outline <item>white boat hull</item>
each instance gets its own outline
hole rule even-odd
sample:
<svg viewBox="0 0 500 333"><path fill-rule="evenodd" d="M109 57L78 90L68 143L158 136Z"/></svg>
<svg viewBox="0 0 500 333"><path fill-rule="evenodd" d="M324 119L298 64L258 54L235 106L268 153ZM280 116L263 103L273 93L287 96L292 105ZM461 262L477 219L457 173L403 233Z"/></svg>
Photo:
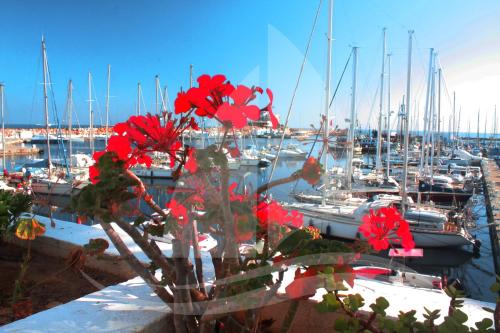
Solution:
<svg viewBox="0 0 500 333"><path fill-rule="evenodd" d="M359 231L361 223L354 218L353 213L348 212L349 208L344 212L326 214L315 211L302 208L299 211L304 214L304 226L313 226L319 229L323 235L336 237L351 240L363 238ZM457 247L472 244L471 237L464 233L458 233L428 230L419 230L412 227L412 233L416 247ZM294 209L299 208L291 206L290 208ZM355 208L351 207L352 211ZM313 204L311 208L315 206Z"/></svg>
<svg viewBox="0 0 500 333"><path fill-rule="evenodd" d="M78 194L83 186L78 186L76 187L69 183L43 182L32 182L31 187L32 191L36 194L51 195L55 195L66 196Z"/></svg>
<svg viewBox="0 0 500 333"><path fill-rule="evenodd" d="M169 179L173 178L171 169L161 169L149 168L151 169L143 168L139 168L137 169L133 169L134 174L141 178L150 178L155 179L153 178L162 179Z"/></svg>

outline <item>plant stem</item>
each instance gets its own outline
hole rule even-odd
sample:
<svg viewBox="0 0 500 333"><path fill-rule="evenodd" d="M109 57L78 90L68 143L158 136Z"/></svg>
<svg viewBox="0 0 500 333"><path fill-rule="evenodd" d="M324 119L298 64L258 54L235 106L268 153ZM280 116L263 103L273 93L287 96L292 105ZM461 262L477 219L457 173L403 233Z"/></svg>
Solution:
<svg viewBox="0 0 500 333"><path fill-rule="evenodd" d="M189 248L185 246L182 241L178 239L174 239L172 242L172 251L176 273L176 279L175 283L176 287L174 293L175 302L174 307L174 314L183 316L185 321L182 325L186 325L188 331L193 332L197 331L197 324L194 315L192 300L189 291L186 287L188 284L188 277L189 273L187 269L187 257ZM180 322L177 317L176 326L176 331Z"/></svg>
<svg viewBox="0 0 500 333"><path fill-rule="evenodd" d="M222 152L223 147L226 140L226 138L228 133L228 129L226 128L225 127L225 131L220 145L218 150L220 151L218 152Z"/></svg>
<svg viewBox="0 0 500 333"><path fill-rule="evenodd" d="M496 333L500 333L500 298L497 298L496 307L495 306L494 317L494 321L495 331Z"/></svg>
<svg viewBox="0 0 500 333"><path fill-rule="evenodd" d="M125 231L151 260L161 268L163 273L170 281L174 281L174 268L166 259L161 252L156 251L147 240L147 239L143 237L137 229L133 226L114 215L113 219L121 229Z"/></svg>
<svg viewBox="0 0 500 333"><path fill-rule="evenodd" d="M239 262L238 258L239 256L237 244L236 245L234 234L234 220L233 215L231 212L229 194L229 169L226 167L221 170L221 186L222 204L221 208L223 213L224 223L225 240L224 257L223 263L224 267L224 277L228 277L232 272Z"/></svg>
<svg viewBox="0 0 500 333"><path fill-rule="evenodd" d="M193 238L193 249L195 261L196 276L198 281L199 287L201 292L207 296L207 295L204 282L203 273L203 266L201 257L201 253L199 245L198 231L197 226L197 221L193 220L192 224Z"/></svg>
<svg viewBox="0 0 500 333"><path fill-rule="evenodd" d="M295 317L297 310L298 310L299 302L298 300L292 300L290 303L287 313L283 321L280 331L280 333L286 333L288 332Z"/></svg>
<svg viewBox="0 0 500 333"><path fill-rule="evenodd" d="M140 189L141 194L142 193L141 197L144 198L148 193L144 184L141 179L130 170L126 169L128 170L125 170L125 174L132 179L137 182ZM165 218L167 215L159 205L151 198L150 200L145 200L146 204L161 216Z"/></svg>
<svg viewBox="0 0 500 333"><path fill-rule="evenodd" d="M100 224L120 254L124 259L130 266L162 300L164 302L168 304L173 303L174 299L172 295L164 288L151 272L149 272L137 258L133 254L127 246L109 223L105 222L101 219L97 218Z"/></svg>

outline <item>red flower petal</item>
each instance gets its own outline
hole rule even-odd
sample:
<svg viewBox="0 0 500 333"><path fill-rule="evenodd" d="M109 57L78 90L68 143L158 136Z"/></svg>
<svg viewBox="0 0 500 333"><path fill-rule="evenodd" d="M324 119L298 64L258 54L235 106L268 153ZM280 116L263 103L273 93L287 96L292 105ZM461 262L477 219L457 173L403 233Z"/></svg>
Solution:
<svg viewBox="0 0 500 333"><path fill-rule="evenodd" d="M168 203L167 208L171 209L170 210L170 214L176 219L179 224L183 226L188 224L187 208L185 207L174 199L173 199Z"/></svg>
<svg viewBox="0 0 500 333"><path fill-rule="evenodd" d="M108 141L108 143L107 150L110 151L115 152L120 160L126 160L131 152L132 150L130 143L127 137L119 136L111 136Z"/></svg>
<svg viewBox="0 0 500 333"><path fill-rule="evenodd" d="M279 124L278 120L274 114L272 110L273 102L273 94L271 90L272 89L267 88L266 91L267 94L270 100L269 104L263 109L262 110L268 112L272 125L273 128L277 128Z"/></svg>
<svg viewBox="0 0 500 333"><path fill-rule="evenodd" d="M196 172L198 167L195 155L195 151L192 147L188 153L188 157L187 161L184 166L186 170L190 172L190 173L194 173Z"/></svg>
<svg viewBox="0 0 500 333"><path fill-rule="evenodd" d="M192 107L192 105L186 93L184 92L179 92L176 99L174 103L175 112L176 114L183 113L189 111Z"/></svg>
<svg viewBox="0 0 500 333"><path fill-rule="evenodd" d="M247 120L238 107L233 106L226 102L225 102L217 109L217 115L219 119L223 122L227 122L236 128L240 129L247 125Z"/></svg>

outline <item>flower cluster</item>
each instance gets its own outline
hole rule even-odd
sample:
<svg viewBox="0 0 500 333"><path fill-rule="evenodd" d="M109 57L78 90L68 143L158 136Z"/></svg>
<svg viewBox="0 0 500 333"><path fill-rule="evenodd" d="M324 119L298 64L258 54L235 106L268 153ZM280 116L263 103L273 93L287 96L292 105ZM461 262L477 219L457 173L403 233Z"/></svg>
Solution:
<svg viewBox="0 0 500 333"><path fill-rule="evenodd" d="M403 218L395 207L383 207L375 212L370 209L370 213L362 218L363 223L360 227L359 230L368 241L371 246L377 251L384 250L395 244L402 246L405 249L411 249L415 247L412 234L411 234L408 222Z"/></svg>
<svg viewBox="0 0 500 333"><path fill-rule="evenodd" d="M273 200L262 200L256 207L255 211L255 215L261 228L266 229L271 225L274 224L282 226L289 226L295 228L302 227L303 223L303 214L297 211L293 210L289 211L284 208L277 202Z"/></svg>
<svg viewBox="0 0 500 333"><path fill-rule="evenodd" d="M126 169L138 164L143 164L150 168L152 160L149 154L153 152L157 152L166 154L170 161L170 166L174 167L176 161L182 161L186 163L189 170L196 171L196 163L193 157L193 151L188 149L183 150L181 137L182 133L188 129L199 129L193 118L188 116L181 117L180 119L174 119L171 114L167 114L163 119L158 115L153 115L149 114L144 116L131 116L126 122L118 123L113 127L114 135L110 137L105 151L96 152L93 157L96 164L90 167L90 178L93 183L97 183L99 174L99 159L107 152L114 153L115 158L123 162ZM178 155L184 152L184 157Z"/></svg>
<svg viewBox="0 0 500 333"><path fill-rule="evenodd" d="M236 240L239 242L250 240L255 235L258 237L266 237L270 229L276 226L283 227L300 228L303 224L303 215L297 211L293 210L287 210L277 202L264 197L260 197L256 195L251 195L247 193L238 194L234 192L237 184L233 183L229 188L231 207L234 213L235 230Z"/></svg>
<svg viewBox="0 0 500 333"><path fill-rule="evenodd" d="M212 77L208 75L202 75L197 79L199 86L191 88L185 92L179 92L174 104L176 114L181 114L190 112L194 110L195 114L202 117L215 118L223 124L227 126L240 129L246 126L249 120L258 121L262 110L268 112L273 128L278 127L278 121L272 111L273 94L268 88L266 92L270 100L269 104L261 110L258 106L249 104L256 98L257 93L263 94L263 89L259 87L249 87L242 85L234 86L228 81L224 75L215 75Z"/></svg>

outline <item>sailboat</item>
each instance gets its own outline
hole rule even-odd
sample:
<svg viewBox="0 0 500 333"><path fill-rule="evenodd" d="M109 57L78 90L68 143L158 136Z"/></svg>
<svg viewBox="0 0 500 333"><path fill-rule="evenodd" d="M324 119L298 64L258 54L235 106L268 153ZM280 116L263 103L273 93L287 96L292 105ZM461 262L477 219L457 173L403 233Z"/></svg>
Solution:
<svg viewBox="0 0 500 333"><path fill-rule="evenodd" d="M48 94L47 89L49 72L46 51L45 39L42 36L43 81L44 108L45 114L46 136L47 151L48 155L46 167L46 171L39 172L34 174L31 180L31 190L36 194L65 195L71 195L80 191L83 187L87 185L87 181L77 180L71 178L70 169L64 155L65 169L56 173L55 165L52 162L52 158L50 148L51 141L49 124L48 101ZM58 137L61 136L59 131Z"/></svg>

